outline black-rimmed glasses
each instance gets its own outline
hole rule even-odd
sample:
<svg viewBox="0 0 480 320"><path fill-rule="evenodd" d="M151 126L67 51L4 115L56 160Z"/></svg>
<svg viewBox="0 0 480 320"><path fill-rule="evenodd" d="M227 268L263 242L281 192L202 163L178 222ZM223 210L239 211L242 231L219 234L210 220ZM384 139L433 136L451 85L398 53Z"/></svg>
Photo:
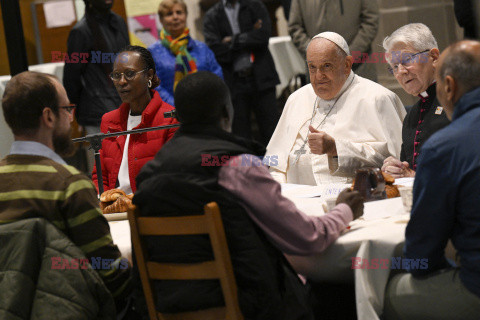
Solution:
<svg viewBox="0 0 480 320"><path fill-rule="evenodd" d="M128 70L122 73L117 72L113 72L109 75L113 82L114 81L120 81L122 74L128 82L129 81L133 80L136 76L138 74L147 70L149 70L147 68L145 69L139 71L129 70Z"/></svg>
<svg viewBox="0 0 480 320"><path fill-rule="evenodd" d="M73 110L75 110L76 106L75 104L71 104L73 105L64 106L60 106L57 108L62 109L63 109L67 111L68 113L72 114Z"/></svg>
<svg viewBox="0 0 480 320"><path fill-rule="evenodd" d="M394 66L387 66L388 71L393 75L397 74L398 72L398 68L400 64L404 67L407 68L413 65L413 63L418 62L424 62L419 59L421 58L415 58L419 55L429 52L431 50L425 50L420 52L412 54L410 53L401 53L403 54L397 56L394 54L392 55L391 62ZM426 63L427 61L428 60L423 61Z"/></svg>

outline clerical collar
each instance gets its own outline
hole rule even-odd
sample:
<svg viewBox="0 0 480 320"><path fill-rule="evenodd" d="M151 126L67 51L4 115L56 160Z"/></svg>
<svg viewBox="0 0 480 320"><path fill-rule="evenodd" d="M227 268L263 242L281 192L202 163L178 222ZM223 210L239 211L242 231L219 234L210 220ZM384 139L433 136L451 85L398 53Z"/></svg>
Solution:
<svg viewBox="0 0 480 320"><path fill-rule="evenodd" d="M352 83L354 75L355 75L353 71L352 70L346 80L341 89L332 99L328 100L326 100L319 98L322 101L327 101L327 102L331 101L335 101L345 92L350 85Z"/></svg>
<svg viewBox="0 0 480 320"><path fill-rule="evenodd" d="M418 95L419 97L425 99L429 97L431 93L427 92L432 90L429 89L434 88L436 87L434 86L436 82L436 81L435 79L427 89L426 91L422 92Z"/></svg>

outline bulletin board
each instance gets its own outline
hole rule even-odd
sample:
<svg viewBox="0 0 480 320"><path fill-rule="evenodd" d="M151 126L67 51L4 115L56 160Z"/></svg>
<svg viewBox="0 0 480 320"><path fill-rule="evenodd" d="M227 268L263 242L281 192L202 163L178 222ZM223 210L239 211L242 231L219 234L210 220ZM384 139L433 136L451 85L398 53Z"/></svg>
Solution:
<svg viewBox="0 0 480 320"><path fill-rule="evenodd" d="M68 3L74 10L74 17L68 25L63 25L65 21L55 21L49 18L48 7L46 13L44 5L47 1L43 0L36 0L31 3L31 12L33 28L33 32L35 36L37 63L48 63L52 61L52 51L67 52L67 42L70 31L77 21L77 9L73 0L64 0L48 1L49 5L56 2L62 4ZM124 2L123 0L115 0L112 10L126 21L126 16Z"/></svg>
<svg viewBox="0 0 480 320"><path fill-rule="evenodd" d="M47 16L50 12L45 12L44 1L35 1L31 3L32 17L35 36L37 59L39 63L46 63L51 62L52 51L56 51L67 52L67 42L69 33L71 29L77 22L73 0L60 0L55 2L49 1L46 5L62 5L64 10L66 5L72 9L74 14L69 24L65 25L64 21L57 21L51 17L52 11L48 17ZM57 8L61 9L62 7Z"/></svg>

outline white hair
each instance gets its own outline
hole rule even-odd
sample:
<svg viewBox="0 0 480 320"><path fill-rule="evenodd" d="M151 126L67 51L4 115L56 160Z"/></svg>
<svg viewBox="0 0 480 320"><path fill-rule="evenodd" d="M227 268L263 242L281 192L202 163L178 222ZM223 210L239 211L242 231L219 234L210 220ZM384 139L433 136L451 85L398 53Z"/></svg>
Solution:
<svg viewBox="0 0 480 320"><path fill-rule="evenodd" d="M393 46L398 43L404 43L412 47L419 52L436 48L438 49L438 45L436 40L431 31L427 26L421 23L412 23L401 27L394 31L391 35L386 37L383 41L383 46L386 52L390 51Z"/></svg>

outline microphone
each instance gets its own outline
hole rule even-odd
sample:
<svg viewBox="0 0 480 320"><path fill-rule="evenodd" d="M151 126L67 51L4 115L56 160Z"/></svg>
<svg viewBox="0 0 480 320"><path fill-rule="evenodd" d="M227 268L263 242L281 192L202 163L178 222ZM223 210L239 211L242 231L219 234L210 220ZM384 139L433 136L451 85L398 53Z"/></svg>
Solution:
<svg viewBox="0 0 480 320"><path fill-rule="evenodd" d="M164 112L164 117L167 118L176 118L176 109L174 109L174 110L166 112Z"/></svg>

